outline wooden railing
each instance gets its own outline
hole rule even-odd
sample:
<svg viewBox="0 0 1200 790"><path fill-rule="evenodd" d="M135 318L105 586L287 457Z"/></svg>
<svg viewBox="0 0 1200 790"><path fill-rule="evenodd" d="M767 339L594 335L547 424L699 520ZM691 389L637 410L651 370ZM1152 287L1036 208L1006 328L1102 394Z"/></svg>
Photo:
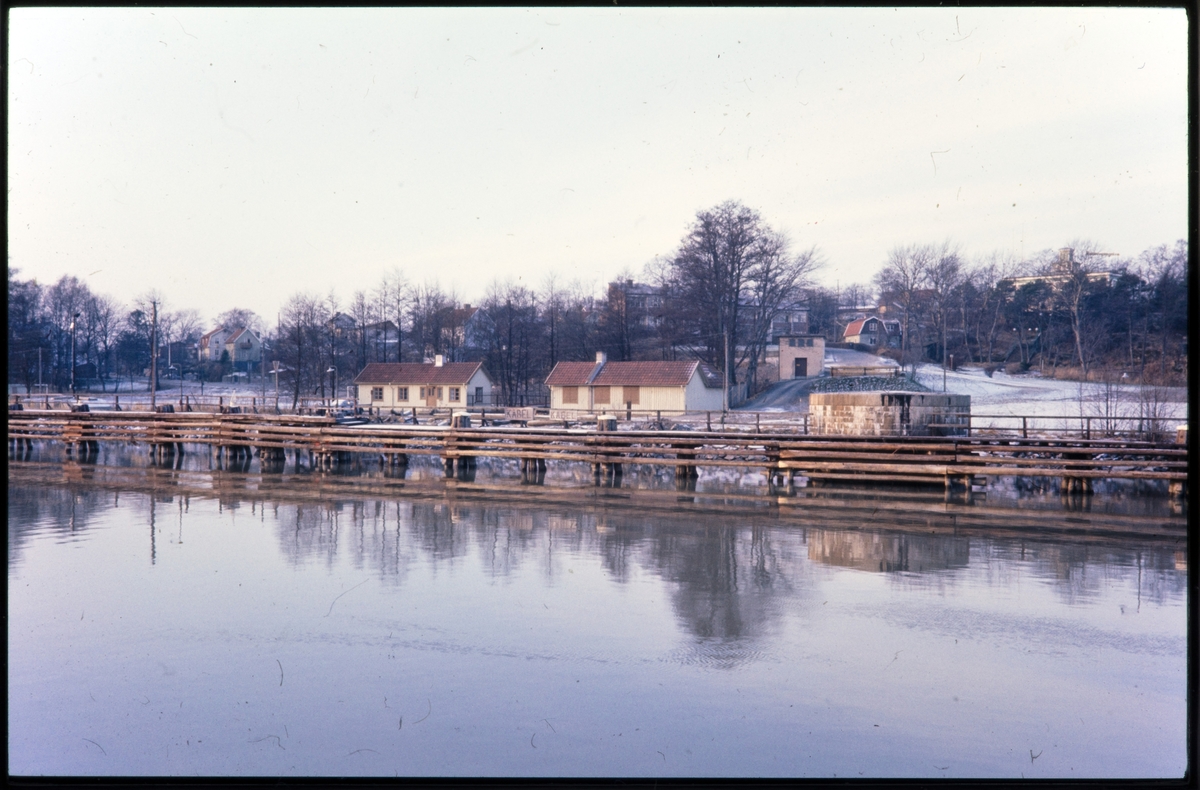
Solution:
<svg viewBox="0 0 1200 790"><path fill-rule="evenodd" d="M248 457L250 448L280 459L287 450L330 458L359 453L396 462L411 455L440 456L449 470L458 462L473 464L478 457L543 463L547 461L587 463L611 473L626 463L675 466L677 474L694 475L697 467L749 467L763 469L771 479L806 478L864 482L935 482L969 486L977 476L1019 476L1060 477L1086 490L1093 478L1163 479L1181 486L1187 478L1187 449L1173 442L1150 442L1131 439L1046 439L978 436L964 437L813 436L761 431L684 431L662 430L612 431L526 427L457 428L425 425L337 425L332 418L291 416L122 413L72 413L25 410L8 414L9 446L27 449L33 441L55 441L88 448L102 442L130 442L155 446L196 444L236 450Z"/></svg>

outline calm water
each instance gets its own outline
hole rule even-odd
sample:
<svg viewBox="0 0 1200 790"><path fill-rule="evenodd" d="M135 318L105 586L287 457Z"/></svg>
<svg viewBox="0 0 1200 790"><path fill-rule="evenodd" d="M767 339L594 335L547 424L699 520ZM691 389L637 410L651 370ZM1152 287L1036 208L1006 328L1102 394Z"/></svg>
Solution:
<svg viewBox="0 0 1200 790"><path fill-rule="evenodd" d="M1186 553L1182 518L1161 503L1070 512L1048 499L1037 517L1068 520L1078 533L1031 530L1033 516L1015 508L1006 516L923 498L825 499L785 508L758 500L640 492L469 486L427 481L177 470L157 472L51 463L11 464L8 509L9 766L13 774L833 776L846 777L1180 777L1186 766ZM1110 534L1122 517L1141 525L1142 537Z"/></svg>

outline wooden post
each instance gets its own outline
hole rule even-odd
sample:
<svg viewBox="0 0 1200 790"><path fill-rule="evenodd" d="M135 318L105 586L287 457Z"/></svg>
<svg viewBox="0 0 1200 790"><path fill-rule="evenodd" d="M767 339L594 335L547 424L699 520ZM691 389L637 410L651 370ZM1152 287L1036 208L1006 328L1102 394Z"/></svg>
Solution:
<svg viewBox="0 0 1200 790"><path fill-rule="evenodd" d="M706 410L706 416L707 430L711 432L712 428L711 421L711 412Z"/></svg>
<svg viewBox="0 0 1200 790"><path fill-rule="evenodd" d="M1027 417L1022 416L1022 438L1028 438L1027 427Z"/></svg>

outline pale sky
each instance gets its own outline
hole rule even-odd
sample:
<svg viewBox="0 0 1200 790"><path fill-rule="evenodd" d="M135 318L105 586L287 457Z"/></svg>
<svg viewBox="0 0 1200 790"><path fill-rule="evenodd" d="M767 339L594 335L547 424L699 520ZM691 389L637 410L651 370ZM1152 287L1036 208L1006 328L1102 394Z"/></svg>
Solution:
<svg viewBox="0 0 1200 790"><path fill-rule="evenodd" d="M950 239L971 257L999 250L1026 256L1083 236L1126 256L1187 236L1187 19L1182 9L602 9L15 9L10 11L8 154L9 265L45 284L69 273L124 301L157 287L171 309L195 308L208 319L233 306L251 308L271 324L284 301L298 290L348 299L398 266L413 283L437 280L464 301L478 303L491 280L511 278L536 288L550 275L597 285L675 249L697 211L728 199L742 200L801 249L816 245L827 262L820 279L830 285L869 281L894 245Z"/></svg>

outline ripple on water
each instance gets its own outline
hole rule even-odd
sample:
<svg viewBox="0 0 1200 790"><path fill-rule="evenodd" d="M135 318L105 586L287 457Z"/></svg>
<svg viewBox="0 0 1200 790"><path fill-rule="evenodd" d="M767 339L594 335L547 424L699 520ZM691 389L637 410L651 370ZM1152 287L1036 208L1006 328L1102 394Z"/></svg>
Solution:
<svg viewBox="0 0 1200 790"><path fill-rule="evenodd" d="M673 650L667 656L668 661L685 666L718 669L730 669L770 659L771 655L743 641L719 640L702 640Z"/></svg>

